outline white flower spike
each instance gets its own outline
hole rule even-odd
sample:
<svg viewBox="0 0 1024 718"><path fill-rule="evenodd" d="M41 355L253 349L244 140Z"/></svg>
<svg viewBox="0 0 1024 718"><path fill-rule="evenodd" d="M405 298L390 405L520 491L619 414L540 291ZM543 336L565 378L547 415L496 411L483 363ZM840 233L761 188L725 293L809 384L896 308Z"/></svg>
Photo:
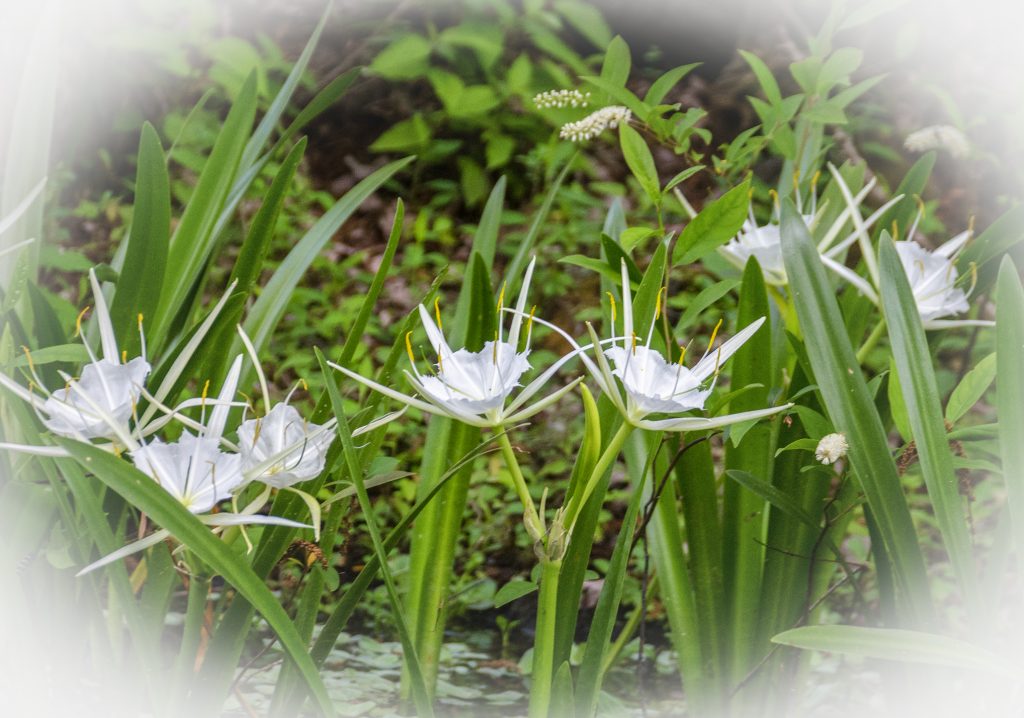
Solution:
<svg viewBox="0 0 1024 718"><path fill-rule="evenodd" d="M426 412L451 417L467 424L484 428L514 424L524 421L556 401L580 381L576 380L529 406L523 407L573 354L563 357L522 389L513 400L508 399L521 384L520 379L531 366L529 362L532 316L523 312L535 263L535 258L527 269L512 320L507 340L503 338L501 317L504 310L499 299L499 327L496 339L486 343L481 351L471 352L463 348L453 352L445 339L441 325L440 313L435 303L436 323L424 306L419 306L419 313L429 340L438 358L434 375L423 375L418 371L408 335L406 340L412 371L406 371L406 377L423 399L411 397L366 378L344 367L328 362L332 367L349 377L389 397ZM525 349L518 350L525 317L526 323Z"/></svg>
<svg viewBox="0 0 1024 718"><path fill-rule="evenodd" d="M815 455L817 460L824 465L830 465L844 457L847 453L849 447L845 435L841 433L832 433L823 437L819 442L816 448Z"/></svg>

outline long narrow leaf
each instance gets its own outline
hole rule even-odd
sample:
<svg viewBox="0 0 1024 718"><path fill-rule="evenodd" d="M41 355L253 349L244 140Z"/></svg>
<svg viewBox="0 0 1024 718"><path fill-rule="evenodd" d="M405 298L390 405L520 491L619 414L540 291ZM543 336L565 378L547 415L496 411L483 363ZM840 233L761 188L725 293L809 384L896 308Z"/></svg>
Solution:
<svg viewBox="0 0 1024 718"><path fill-rule="evenodd" d="M277 634L286 652L298 667L317 700L323 713L329 716L334 715L333 705L301 638L278 600L245 562L157 483L125 461L90 445L57 437L58 443L85 468L129 503L147 514L153 521L169 531L232 586L263 615L268 624Z"/></svg>
<svg viewBox="0 0 1024 718"><path fill-rule="evenodd" d="M1018 565L1024 567L1024 440L1024 360L1024 292L1018 272L1012 260L1007 257L1001 263L996 291L997 309L997 408L999 420L999 439L1004 479L1007 491L1012 534L1017 548Z"/></svg>
<svg viewBox="0 0 1024 718"><path fill-rule="evenodd" d="M853 470L864 491L896 570L903 593L907 616L912 622L927 621L933 614L924 561L883 426L847 336L835 295L806 226L790 201L783 204L781 233L784 260L811 367L826 409L836 428L846 436Z"/></svg>
<svg viewBox="0 0 1024 718"><path fill-rule="evenodd" d="M894 244L884 231L880 241L879 263L881 282L881 297L900 386L912 435L915 441L923 475L945 546L966 597L976 603L979 599L966 514L952 460L952 455L946 433L935 374L932 369L931 357L915 299Z"/></svg>

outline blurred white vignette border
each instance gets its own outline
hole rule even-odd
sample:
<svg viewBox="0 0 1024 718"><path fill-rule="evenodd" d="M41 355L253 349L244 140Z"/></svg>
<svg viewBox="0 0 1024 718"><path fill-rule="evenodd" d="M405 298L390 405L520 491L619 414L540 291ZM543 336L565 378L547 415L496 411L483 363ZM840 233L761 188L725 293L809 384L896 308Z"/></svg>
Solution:
<svg viewBox="0 0 1024 718"><path fill-rule="evenodd" d="M200 23L214 34L225 29L225 6L277 5L282 12L308 15L310 29L325 4L317 0L259 3L254 0L108 0L39 2L0 0L0 169L14 153L50 171L83 146L126 105L126 97L147 87L147 63L132 64L136 49L190 32L190 23ZM921 117L920 128L958 124L978 151L996 155L1008 170L1008 194L1022 195L1024 187L1024 3L1008 0L894 0L891 24L883 19L847 42L865 49L866 73L888 72L890 81L948 93L964 116ZM112 674L94 650L96 623L77 622L72 588L74 567L44 591L34 588L30 557L11 552L9 542L13 530L35 532L41 542L51 529L49 513L34 514L23 504L13 502L7 476L0 478L0 716L139 716L151 714L134 693L142 677ZM621 25L637 38L649 31L652 42L673 43L674 51L686 55L687 42L704 49L718 43L734 53L736 40L760 33L772 35L786 22L797 32L812 32L825 1L683 0L676 2L595 0L615 30ZM951 685L937 686L915 680L911 670L898 679L907 681L905 699L872 715L953 716L977 710L977 702L950 702L949 695L986 697L985 715L1009 715L984 678L951 671ZM36 83L47 73L56 73L54 140L52 151L9 143L20 85ZM393 3L370 0L336 0L333 22L343 23L346 13L383 18ZM0 178L0 216L20 199ZM26 65L33 42L47 48L39 66ZM175 49L170 47L162 62L176 62ZM10 463L0 457L0 471L10 471ZM1024 646L1024 634L1006 642ZM52 129L41 125L36 131L45 136ZM1007 696L1006 710L1020 696ZM840 707L827 716L848 715ZM863 706L849 714L864 715Z"/></svg>

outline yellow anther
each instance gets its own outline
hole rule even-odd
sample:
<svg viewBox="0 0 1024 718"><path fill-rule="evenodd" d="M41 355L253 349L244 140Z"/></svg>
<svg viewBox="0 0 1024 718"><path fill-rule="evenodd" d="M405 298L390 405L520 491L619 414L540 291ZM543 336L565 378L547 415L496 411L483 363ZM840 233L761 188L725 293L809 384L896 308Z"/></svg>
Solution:
<svg viewBox="0 0 1024 718"><path fill-rule="evenodd" d="M610 301L611 315L611 320L614 327L617 315L616 310L616 304L615 299L612 293L610 291L606 292L608 296Z"/></svg>
<svg viewBox="0 0 1024 718"><path fill-rule="evenodd" d="M708 346L709 351L713 346L719 330L722 325L723 321L721 318L716 325L712 333Z"/></svg>
<svg viewBox="0 0 1024 718"><path fill-rule="evenodd" d="M304 378L300 378L299 381L302 386L304 391L308 392L309 388L307 383Z"/></svg>
<svg viewBox="0 0 1024 718"><path fill-rule="evenodd" d="M632 351L635 356L637 345L637 336L635 332L633 332L632 335Z"/></svg>
<svg viewBox="0 0 1024 718"><path fill-rule="evenodd" d="M492 343L492 359L494 364L497 365L498 339L498 334L495 330L494 336L494 340Z"/></svg>
<svg viewBox="0 0 1024 718"><path fill-rule="evenodd" d="M127 359L127 351L122 349L122 353L121 358L122 364L126 364L128 360Z"/></svg>
<svg viewBox="0 0 1024 718"><path fill-rule="evenodd" d="M663 293L667 294L667 287L662 287L660 288L658 293L656 297L655 320L656 321L660 318L661 314L662 306L662 295Z"/></svg>
<svg viewBox="0 0 1024 718"><path fill-rule="evenodd" d="M208 395L209 385L211 380L207 379L203 387L201 395L201 400L204 405Z"/></svg>
<svg viewBox="0 0 1024 718"><path fill-rule="evenodd" d="M897 222L894 218L891 225L891 232L893 241L898 241L899 235L899 231Z"/></svg>
<svg viewBox="0 0 1024 718"><path fill-rule="evenodd" d="M800 169L796 169L793 174L792 181L794 189L798 189L799 185L800 177Z"/></svg>
<svg viewBox="0 0 1024 718"><path fill-rule="evenodd" d="M819 170L812 175L811 183L812 191L816 187L821 175L821 171Z"/></svg>
<svg viewBox="0 0 1024 718"><path fill-rule="evenodd" d="M86 314L88 313L91 308L87 306L79 313L76 319L76 328L75 335L76 337L81 335L82 331L81 323Z"/></svg>
<svg viewBox="0 0 1024 718"><path fill-rule="evenodd" d="M680 355L678 361L679 366L683 366L683 364L687 349L687 345L679 344L680 351Z"/></svg>
<svg viewBox="0 0 1024 718"><path fill-rule="evenodd" d="M443 330L442 322L439 307L439 297L435 297L434 307L435 309L435 315L437 323L439 329Z"/></svg>
<svg viewBox="0 0 1024 718"><path fill-rule="evenodd" d="M528 337L532 327L532 322L533 322L536 309L536 304L531 309L528 318L526 328Z"/></svg>
<svg viewBox="0 0 1024 718"><path fill-rule="evenodd" d="M35 367L30 351L28 347L23 344L21 347L27 359L30 370L34 375L35 371Z"/></svg>
<svg viewBox="0 0 1024 718"><path fill-rule="evenodd" d="M408 331L406 334L405 339L406 348L410 363L415 364L415 359L412 348L411 343L411 339L412 331Z"/></svg>
<svg viewBox="0 0 1024 718"><path fill-rule="evenodd" d="M498 302L498 311L500 312L503 307L504 294L506 290L507 282L503 282L501 289L499 293Z"/></svg>
<svg viewBox="0 0 1024 718"><path fill-rule="evenodd" d="M779 205L779 198L778 194L774 188L768 190L769 197L770 197L774 205Z"/></svg>
<svg viewBox="0 0 1024 718"><path fill-rule="evenodd" d="M141 328L143 321L144 318L142 313L138 313L137 316L137 321L140 328Z"/></svg>

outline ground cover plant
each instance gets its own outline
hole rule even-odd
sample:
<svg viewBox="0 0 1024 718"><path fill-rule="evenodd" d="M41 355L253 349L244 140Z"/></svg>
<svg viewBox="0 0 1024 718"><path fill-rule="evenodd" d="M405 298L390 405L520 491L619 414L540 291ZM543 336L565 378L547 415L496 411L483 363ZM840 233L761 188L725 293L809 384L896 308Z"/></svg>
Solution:
<svg viewBox="0 0 1024 718"><path fill-rule="evenodd" d="M743 48L732 59L748 78L742 128L725 129L697 97L700 63L660 64L619 35L595 6L574 0L509 4L496 0L392 12L346 60L327 69L315 59L344 7L327 6L290 61L271 37L204 39L205 60L181 59L173 40L147 49L179 78L209 77L196 96L134 125L122 189L92 192L49 152L58 84L46 21L36 24L13 111L0 205L0 443L6 666L26 711L140 715L694 715L814 715L826 710L1014 714L1022 705L1018 606L1024 545L1024 362L1024 291L1017 265L1024 213L1009 181L994 210L977 219L935 199L936 165L966 163L973 149L964 128L932 125L886 147L885 77L871 72L847 33L887 19L885 6L829 6L787 63ZM325 189L313 177L324 126L372 92L418 99L408 116L375 124L345 180ZM63 237L100 224L85 248Z"/></svg>

